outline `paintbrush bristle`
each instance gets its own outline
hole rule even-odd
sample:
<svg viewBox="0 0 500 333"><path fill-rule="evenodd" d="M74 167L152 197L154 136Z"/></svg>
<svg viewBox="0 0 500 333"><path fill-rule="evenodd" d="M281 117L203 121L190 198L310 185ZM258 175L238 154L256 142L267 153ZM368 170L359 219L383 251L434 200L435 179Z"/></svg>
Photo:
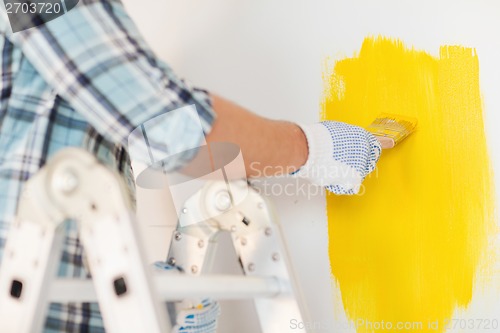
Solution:
<svg viewBox="0 0 500 333"><path fill-rule="evenodd" d="M408 117L404 116L386 113L381 113L367 128L367 130L376 136L389 138L393 140L395 145L403 140L415 130L417 123L417 119L412 117Z"/></svg>

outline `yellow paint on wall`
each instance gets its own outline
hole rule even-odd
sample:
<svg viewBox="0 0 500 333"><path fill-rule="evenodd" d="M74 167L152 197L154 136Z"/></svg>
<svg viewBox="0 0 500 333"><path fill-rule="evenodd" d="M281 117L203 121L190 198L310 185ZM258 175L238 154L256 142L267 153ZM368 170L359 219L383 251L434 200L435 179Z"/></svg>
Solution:
<svg viewBox="0 0 500 333"><path fill-rule="evenodd" d="M327 208L329 227L329 251L333 275L340 288L343 304L348 317L358 326L357 332L442 332L457 307L466 307L471 300L479 265L487 249L487 237L494 227L493 209L494 204L492 178L484 131L482 105L479 84L479 62L474 49L458 46L442 46L439 58L407 47L400 41L379 37L365 39L358 55L335 62L334 68L325 76L326 86L322 118L366 126L380 113L387 112L416 117L419 121L417 132L391 151L384 151L375 173L364 182L364 194L353 197L328 195ZM406 328L398 329L398 322L409 323Z"/></svg>

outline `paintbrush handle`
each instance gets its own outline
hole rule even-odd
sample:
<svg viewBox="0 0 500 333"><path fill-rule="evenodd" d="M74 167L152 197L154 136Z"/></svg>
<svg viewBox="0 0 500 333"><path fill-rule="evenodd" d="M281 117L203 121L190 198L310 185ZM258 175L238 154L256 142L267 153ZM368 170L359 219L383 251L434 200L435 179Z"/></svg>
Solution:
<svg viewBox="0 0 500 333"><path fill-rule="evenodd" d="M380 136L375 136L381 145L382 149L389 149L394 147L395 145L395 143L393 139L388 137Z"/></svg>

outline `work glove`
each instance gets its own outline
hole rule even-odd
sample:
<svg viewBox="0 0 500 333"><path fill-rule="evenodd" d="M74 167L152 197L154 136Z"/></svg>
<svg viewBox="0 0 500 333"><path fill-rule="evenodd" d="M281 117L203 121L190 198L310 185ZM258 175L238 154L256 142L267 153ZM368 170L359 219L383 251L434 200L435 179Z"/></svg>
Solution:
<svg viewBox="0 0 500 333"><path fill-rule="evenodd" d="M311 125L299 125L305 134L308 143L309 153L307 161L299 170L294 173L295 176L309 179L312 183L322 186L337 195L353 195L358 193L364 178L374 170L381 154L381 146L378 140L371 133L360 127L333 121L325 121Z"/></svg>
<svg viewBox="0 0 500 333"><path fill-rule="evenodd" d="M173 322L175 316L175 325L172 330L172 333L216 333L218 318L220 314L220 307L217 301L208 298L206 299L196 300L188 299L183 301L179 304L174 304L170 303L167 307L171 312ZM155 270L162 272L168 272L172 274L183 274L177 267L162 261L157 261L152 265Z"/></svg>
<svg viewBox="0 0 500 333"><path fill-rule="evenodd" d="M203 299L195 305L192 300L189 305L178 312L176 321L177 323L173 328L173 333L215 333L217 328L217 321L220 314L220 307L218 302L210 299ZM182 303L187 305L187 300Z"/></svg>

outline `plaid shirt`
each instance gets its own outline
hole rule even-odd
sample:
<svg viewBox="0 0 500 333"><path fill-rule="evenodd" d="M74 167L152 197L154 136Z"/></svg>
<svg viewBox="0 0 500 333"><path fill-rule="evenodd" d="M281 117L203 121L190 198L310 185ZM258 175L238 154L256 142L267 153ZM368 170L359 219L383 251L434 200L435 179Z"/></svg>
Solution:
<svg viewBox="0 0 500 333"><path fill-rule="evenodd" d="M152 146L167 146L178 152L195 146L203 140L203 134L196 130L201 124L204 132L208 132L214 118L210 100L206 92L191 87L176 77L168 66L158 60L145 42L120 2L112 0L81 0L77 6L66 14L41 26L13 34L3 6L0 5L0 200L0 259L2 255L9 227L14 218L20 194L26 181L40 169L54 153L66 147L81 147L92 152L104 163L122 174L134 191L129 157L126 149L128 136L136 128L150 119L187 105L195 105L199 120L178 112L157 125L161 128L147 135ZM44 332L104 332L97 304L89 303L50 304ZM58 276L88 279L89 273L83 265L82 250L74 221L66 224L67 232ZM191 156L178 155L180 164Z"/></svg>

